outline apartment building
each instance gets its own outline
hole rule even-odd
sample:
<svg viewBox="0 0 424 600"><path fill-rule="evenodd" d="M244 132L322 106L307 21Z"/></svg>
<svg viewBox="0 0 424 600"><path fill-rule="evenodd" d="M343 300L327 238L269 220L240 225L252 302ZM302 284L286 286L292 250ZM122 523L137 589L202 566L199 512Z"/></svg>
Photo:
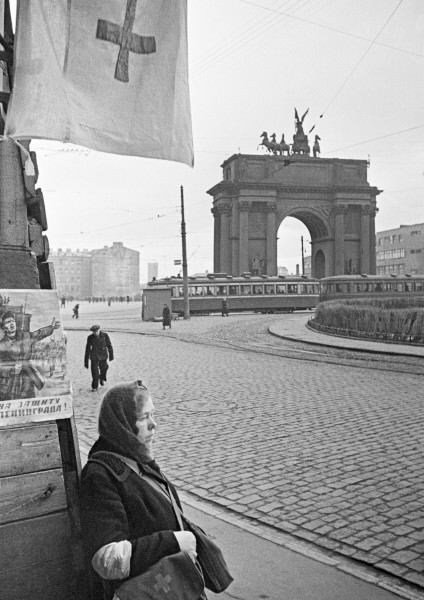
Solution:
<svg viewBox="0 0 424 600"><path fill-rule="evenodd" d="M411 225L402 225L398 228L379 232L376 235L376 261L377 269L375 273L385 275L390 274L401 275L406 273L417 274L424 274L424 223Z"/></svg>

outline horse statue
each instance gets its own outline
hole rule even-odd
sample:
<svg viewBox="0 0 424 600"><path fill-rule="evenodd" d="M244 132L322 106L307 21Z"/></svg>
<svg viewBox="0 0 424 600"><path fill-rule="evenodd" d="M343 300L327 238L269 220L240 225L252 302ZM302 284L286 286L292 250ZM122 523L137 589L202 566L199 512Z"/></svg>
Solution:
<svg viewBox="0 0 424 600"><path fill-rule="evenodd" d="M282 134L282 138L280 143L276 143L276 135L277 134L273 133L270 139L270 143L273 144L272 150L274 154L276 154L283 155L285 151L289 156L290 152L290 145L285 143L284 134Z"/></svg>
<svg viewBox="0 0 424 600"><path fill-rule="evenodd" d="M285 135L283 132L281 140L279 144L281 150L281 154L287 153L287 155L290 155L290 145L285 142Z"/></svg>
<svg viewBox="0 0 424 600"><path fill-rule="evenodd" d="M263 146L267 149L269 153L274 154L276 154L275 147L275 143L269 140L267 132L264 131L260 136L261 138L262 136L262 142L257 146Z"/></svg>
<svg viewBox="0 0 424 600"><path fill-rule="evenodd" d="M313 156L316 157L320 155L320 149L319 140L321 140L321 138L317 135L315 135L315 139L313 147Z"/></svg>

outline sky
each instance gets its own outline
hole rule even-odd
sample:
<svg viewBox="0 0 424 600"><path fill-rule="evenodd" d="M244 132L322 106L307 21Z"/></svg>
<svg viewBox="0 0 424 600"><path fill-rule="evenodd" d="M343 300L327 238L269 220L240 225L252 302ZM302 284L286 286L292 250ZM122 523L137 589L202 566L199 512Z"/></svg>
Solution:
<svg viewBox="0 0 424 600"><path fill-rule="evenodd" d="M294 107L301 115L309 108L304 124L306 132L315 124L323 158L369 159L368 182L384 192L377 197L376 232L424 221L424 3L420 0L221 0L188 0L189 74L195 157L194 168L166 161L101 153L75 146L40 140L31 142L31 149L36 150L40 173L38 184L44 195L49 226L47 233L51 249L93 249L111 245L115 241L140 252L140 281L147 281L147 262L158 262L160 278L179 272L173 261L181 258L180 185L184 190L188 267L189 274L213 270L213 234L212 197L206 192L222 179L221 163L235 153L264 154L258 147L261 131L283 133L290 142L294 132ZM291 217L282 222L278 234L278 264L294 272L301 259L301 235L307 249L310 236L305 226Z"/></svg>

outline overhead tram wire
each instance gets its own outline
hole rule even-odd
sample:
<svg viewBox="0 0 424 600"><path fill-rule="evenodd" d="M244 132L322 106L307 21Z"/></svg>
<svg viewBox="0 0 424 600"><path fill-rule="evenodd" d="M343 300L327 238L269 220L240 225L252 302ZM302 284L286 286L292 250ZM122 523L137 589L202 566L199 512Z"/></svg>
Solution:
<svg viewBox="0 0 424 600"><path fill-rule="evenodd" d="M225 58L232 55L248 43L257 38L263 35L271 29L277 27L283 19L279 19L278 21L270 19L265 25L258 29L251 35L245 36L245 39L241 39L240 43L233 43L233 41L227 45L229 48L223 50L221 49L211 54L208 63L208 58L204 59L204 63L199 63L199 66L196 71L196 67L193 68L190 76L193 78L198 76ZM280 11L273 11L284 17L289 16L289 13L285 13ZM297 8L296 10L302 9L312 1L308 0L302 6ZM215 53L217 56L213 57Z"/></svg>
<svg viewBox="0 0 424 600"><path fill-rule="evenodd" d="M371 40L362 36L357 35L347 31L342 30L332 27L328 26L306 19L289 14L285 13L281 13L288 17L326 30L338 33L357 39L370 42ZM380 42L375 42L376 45L400 52L423 58L424 54L417 52L394 46ZM265 6L262 6L248 0L238 0L241 2L258 7L264 10L272 12L282 12Z"/></svg>
<svg viewBox="0 0 424 600"><path fill-rule="evenodd" d="M319 119L323 118L329 108L333 103L339 95L347 83L348 82L371 49L376 43L376 41L388 24L403 2L403 0L400 0L398 4L378 32L366 50L362 55L348 75L344 81L338 89L320 116ZM310 132L316 127L314 125L309 132Z"/></svg>
<svg viewBox="0 0 424 600"><path fill-rule="evenodd" d="M255 29L261 21L268 19L269 15L264 16L258 19L256 13L252 18L246 21L244 25L237 34L231 37L231 41L225 43L220 46L220 48L215 50L208 55L204 58L199 60L191 65L191 70L195 71L198 69L203 67L206 61L211 60L224 51L225 52L227 48L232 46L236 42L244 38L245 36L250 30ZM274 4L279 1L280 0L274 0ZM249 25L252 21L255 25Z"/></svg>
<svg viewBox="0 0 424 600"><path fill-rule="evenodd" d="M337 152L359 146L390 137L398 135L424 127L424 123L419 125L394 132L385 135L370 139L366 140L340 148L326 152L329 154Z"/></svg>

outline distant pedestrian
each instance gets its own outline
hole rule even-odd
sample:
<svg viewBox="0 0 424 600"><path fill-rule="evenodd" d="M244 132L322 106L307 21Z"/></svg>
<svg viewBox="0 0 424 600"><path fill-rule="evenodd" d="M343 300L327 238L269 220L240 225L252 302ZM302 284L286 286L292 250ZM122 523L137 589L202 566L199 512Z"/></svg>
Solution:
<svg viewBox="0 0 424 600"><path fill-rule="evenodd" d="M162 316L163 329L164 331L166 326L169 326L169 329L171 329L171 321L172 317L170 309L167 304L165 304L163 309Z"/></svg>
<svg viewBox="0 0 424 600"><path fill-rule="evenodd" d="M76 304L73 309L73 313L72 318L74 318L74 316L77 320L79 317L79 304Z"/></svg>
<svg viewBox="0 0 424 600"><path fill-rule="evenodd" d="M113 348L108 334L100 330L100 325L93 325L90 329L93 333L88 336L85 352L84 361L84 366L88 369L90 359L91 363L92 384L91 385L92 391L96 391L100 381L100 385L103 386L107 379L106 375L109 367L108 362L114 360Z"/></svg>
<svg viewBox="0 0 424 600"><path fill-rule="evenodd" d="M227 316L228 318L229 314L228 303L226 298L223 298L222 301L222 317Z"/></svg>
<svg viewBox="0 0 424 600"><path fill-rule="evenodd" d="M61 302L61 307L65 307L66 303L66 301L65 297L62 297Z"/></svg>

